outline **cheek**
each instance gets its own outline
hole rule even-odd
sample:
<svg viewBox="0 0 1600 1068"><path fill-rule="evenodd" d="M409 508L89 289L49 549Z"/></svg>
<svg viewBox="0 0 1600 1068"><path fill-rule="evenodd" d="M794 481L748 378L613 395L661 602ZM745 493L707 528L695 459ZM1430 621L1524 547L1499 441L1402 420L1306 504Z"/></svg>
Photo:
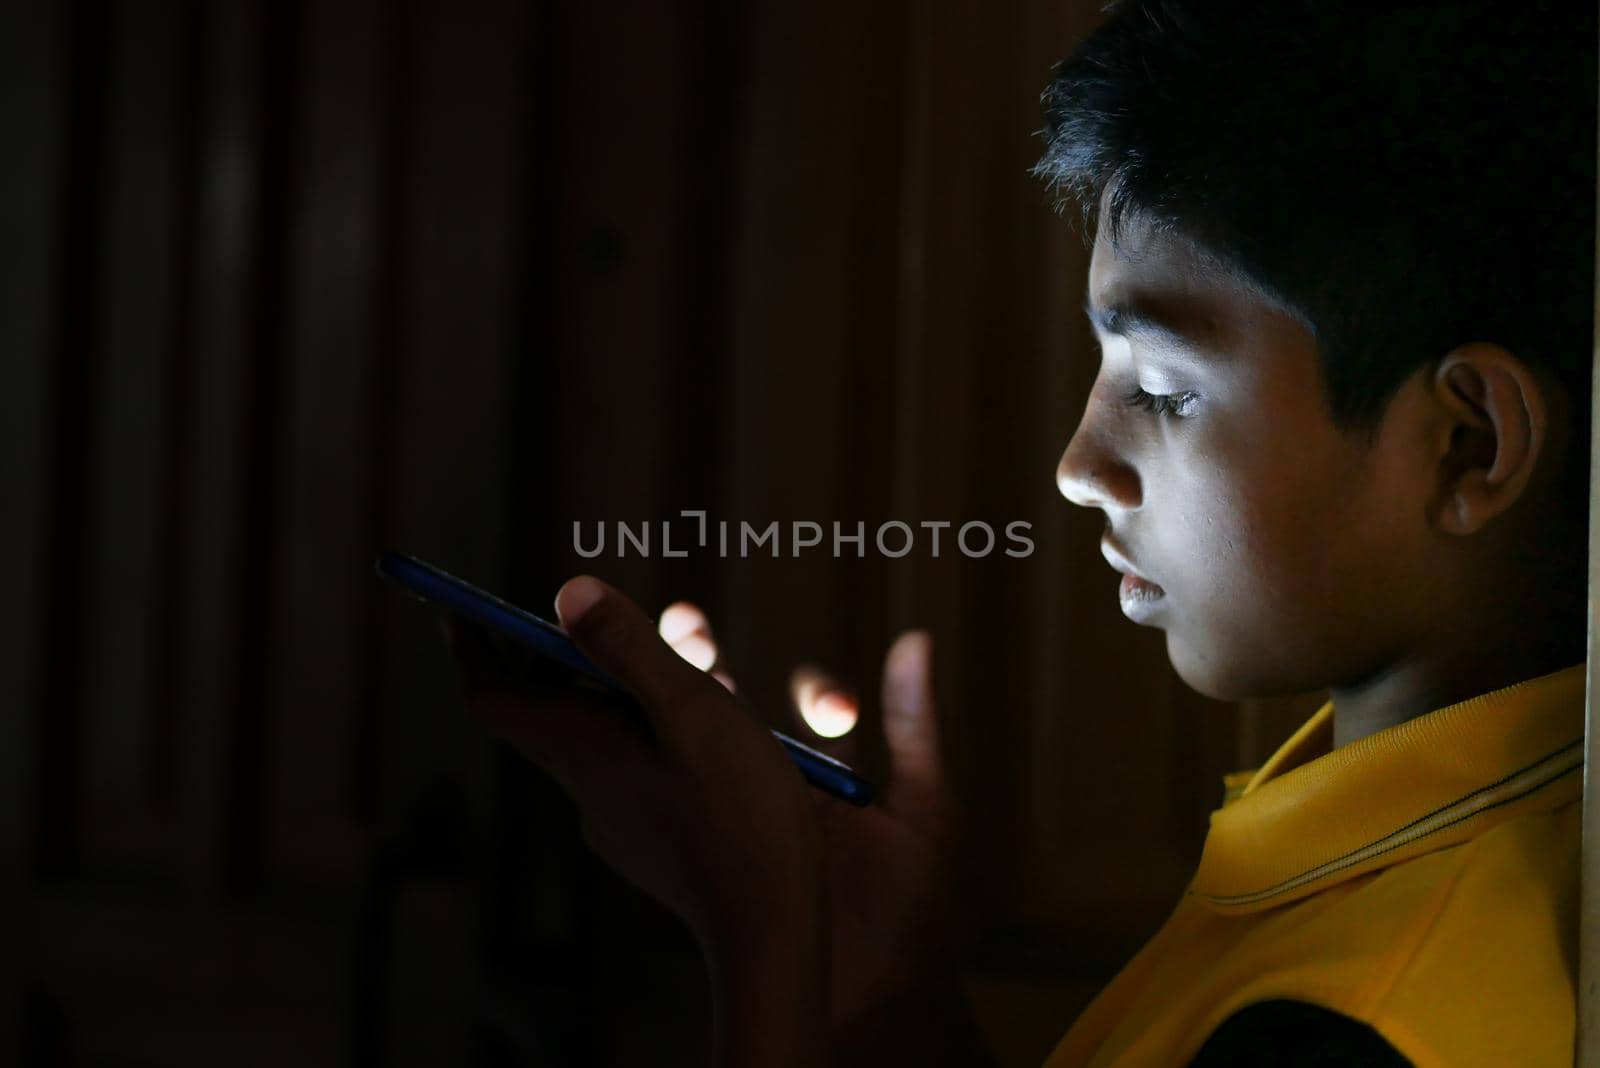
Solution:
<svg viewBox="0 0 1600 1068"><path fill-rule="evenodd" d="M1168 657L1177 674L1194 690L1221 701L1310 689L1301 681L1314 676L1322 642L1315 605L1323 594L1305 587L1308 572L1302 565L1311 548L1302 544L1299 552L1286 552L1290 517L1267 506L1262 498L1225 483L1213 484L1214 494L1183 513L1187 560L1181 587L1171 591L1172 611L1164 622Z"/></svg>
<svg viewBox="0 0 1600 1068"><path fill-rule="evenodd" d="M1339 513L1342 482L1330 457L1300 444L1275 450L1218 442L1192 454L1204 458L1174 469L1167 487L1171 521L1164 524L1166 553L1176 562L1174 581L1175 638L1195 643L1208 659L1252 658L1312 651L1324 638L1318 620L1327 614L1329 598L1338 595L1342 573Z"/></svg>

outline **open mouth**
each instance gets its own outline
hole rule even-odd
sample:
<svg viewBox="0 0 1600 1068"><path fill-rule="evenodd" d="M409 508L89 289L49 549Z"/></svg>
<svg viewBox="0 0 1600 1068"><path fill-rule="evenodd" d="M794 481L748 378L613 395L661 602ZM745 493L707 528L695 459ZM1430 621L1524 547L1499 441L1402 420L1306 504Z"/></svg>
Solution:
<svg viewBox="0 0 1600 1068"><path fill-rule="evenodd" d="M1136 622L1140 622L1147 618L1160 607L1166 596L1165 590L1158 585L1131 574L1124 574L1119 589L1119 597L1123 613Z"/></svg>

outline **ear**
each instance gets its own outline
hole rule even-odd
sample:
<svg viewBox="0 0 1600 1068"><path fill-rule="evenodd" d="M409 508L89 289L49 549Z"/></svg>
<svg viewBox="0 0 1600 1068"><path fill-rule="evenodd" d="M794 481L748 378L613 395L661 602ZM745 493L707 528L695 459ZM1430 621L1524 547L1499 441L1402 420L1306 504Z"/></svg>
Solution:
<svg viewBox="0 0 1600 1068"><path fill-rule="evenodd" d="M1433 395L1444 418L1439 490L1432 517L1440 530L1457 535L1471 535L1508 509L1519 499L1529 484L1549 429L1544 389L1530 368L1502 347L1485 343L1472 343L1451 351L1440 363L1432 377Z"/></svg>

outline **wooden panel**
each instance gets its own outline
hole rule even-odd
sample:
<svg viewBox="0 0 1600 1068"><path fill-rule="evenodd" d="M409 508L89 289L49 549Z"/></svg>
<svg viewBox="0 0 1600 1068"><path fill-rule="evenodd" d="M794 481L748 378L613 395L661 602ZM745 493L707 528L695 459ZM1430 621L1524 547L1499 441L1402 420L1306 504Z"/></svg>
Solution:
<svg viewBox="0 0 1600 1068"><path fill-rule="evenodd" d="M416 3L395 8L384 61L388 78L387 161L399 186L386 193L386 295L380 296L378 375L384 379L374 413L375 532L383 544L428 557L489 588L504 587L512 374L511 317L517 65L524 38L517 5L505 0L476 0L470 3ZM368 963L366 980L381 982L381 1045L361 1051L360 1063L432 1064L471 1033L474 981L466 962L478 925L477 897L459 882L475 829L469 806L482 789L483 743L461 718L455 680L433 614L383 589L375 714L350 741L373 758L374 829L388 840L371 873L377 892L393 896L393 911L369 917L389 946L384 966ZM436 885L418 888L409 884L426 877Z"/></svg>
<svg viewBox="0 0 1600 1068"><path fill-rule="evenodd" d="M282 647L282 669L273 738L272 821L276 877L337 887L354 879L366 843L349 789L350 749L374 745L375 738L357 733L363 703L362 641L368 599L380 592L372 569L371 514L376 504L368 474L374 462L371 396L377 359L374 312L380 241L380 193L384 21L378 3L314 5L305 28L304 98L308 102L295 175L299 205L293 224L291 334L283 370L290 388L277 541L284 547L283 600L275 641Z"/></svg>
<svg viewBox="0 0 1600 1068"><path fill-rule="evenodd" d="M174 417L166 368L176 335L175 266L177 262L181 109L171 72L179 67L183 33L180 4L123 6L115 12L111 138L107 161L108 237L103 269L107 288L105 356L92 410L103 413L98 445L89 566L91 600L84 620L85 725L83 753L88 809L85 815L86 865L103 871L132 869L147 877L170 867L170 840L163 810L153 799L155 673L160 656L159 563L165 529L166 426Z"/></svg>
<svg viewBox="0 0 1600 1068"><path fill-rule="evenodd" d="M1595 686L1600 665L1600 618L1597 614L1597 581L1600 577L1600 249L1596 249L1594 367L1590 373L1589 444L1589 643L1586 650L1589 663L1584 674L1584 814L1582 820L1581 894L1578 915L1578 1037L1573 1065L1588 1065L1600 1056L1600 781L1594 771L1600 768L1600 709L1595 702ZM1600 201L1600 186L1594 196Z"/></svg>
<svg viewBox="0 0 1600 1068"><path fill-rule="evenodd" d="M33 803L36 869L45 879L74 875L82 863L83 771L81 760L85 695L82 661L82 627L90 595L85 549L93 515L96 446L101 430L97 385L104 359L104 314L105 173L109 91L110 27L106 5L86 0L68 7L63 53L64 137L55 221L57 241L52 276L48 400L47 505L41 509L44 525L39 566L44 589L36 606L41 658L33 739L35 767Z"/></svg>
<svg viewBox="0 0 1600 1068"><path fill-rule="evenodd" d="M251 193L249 248L241 322L243 336L232 443L239 459L234 474L244 491L235 501L238 515L228 567L232 608L228 637L232 645L231 675L227 688L223 762L221 871L229 896L260 894L272 879L271 830L272 737L277 728L281 661L280 620L290 607L283 598L284 549L274 530L281 507L286 410L289 394L288 365L292 250L301 187L294 180L301 139L297 133L305 108L302 89L305 4L290 2L261 5L254 34L256 85L249 118L255 142L255 180Z"/></svg>
<svg viewBox="0 0 1600 1068"><path fill-rule="evenodd" d="M896 261L895 218L899 181L898 5L834 11L763 6L746 17L736 190L728 363L719 462L724 474L713 518L727 521L732 545L745 522L758 532L774 521L780 525L781 553L775 560L771 546L718 561L721 629L743 689L773 722L789 726L785 679L799 660L818 661L872 693L883 650L887 570L872 544L875 530L894 513L882 493L892 461L897 415L894 392ZM795 554L792 523L813 522L823 529L824 545ZM865 560L847 543L838 560L831 553L835 522L845 536L865 528Z"/></svg>
<svg viewBox="0 0 1600 1068"><path fill-rule="evenodd" d="M65 17L60 5L9 5L0 11L0 60L8 74L0 95L0 125L13 133L10 164L0 170L0 236L9 252L0 268L0 346L4 346L7 388L0 391L0 492L9 520L0 525L0 556L16 563L10 593L0 604L0 695L10 713L0 717L0 782L6 783L0 817L0 934L11 949L12 966L0 970L0 1062L19 1063L26 1036L37 1043L47 1008L28 987L25 968L49 949L37 938L34 905L30 893L40 795L35 744L43 646L37 620L44 595L50 450L48 429L53 271L60 252L56 227L65 111L62 60Z"/></svg>
<svg viewBox="0 0 1600 1068"><path fill-rule="evenodd" d="M680 16L670 5L631 3L614 5L560 4L561 85L553 87L563 105L559 130L548 131L562 164L561 222L557 237L561 300L555 348L528 352L533 370L558 386L562 400L557 426L558 454L547 458L540 483L520 490L549 500L544 520L564 527L560 560L546 572L537 607L547 609L560 581L579 571L591 571L631 592L648 609L661 599L659 530L655 528L651 557L609 551L599 561L581 561L571 549L570 523L605 524L613 546L616 523L655 525L684 504L664 500L665 398L671 396L675 362L681 355L684 267L689 258L684 227L685 56Z"/></svg>
<svg viewBox="0 0 1600 1068"><path fill-rule="evenodd" d="M150 691L147 700L147 785L150 802L173 818L179 801L181 703L187 661L182 652L184 591L182 585L189 547L193 434L191 414L200 341L196 309L203 281L197 268L203 253L202 224L206 213L200 195L206 175L208 95L204 90L209 69L210 26L205 7L191 0L182 5L177 21L170 92L176 115L172 146L174 211L171 260L162 268L172 281L167 353L147 372L163 381L167 408L159 443L162 471L157 507L160 518L159 555L153 566L152 610L155 631Z"/></svg>
<svg viewBox="0 0 1600 1068"><path fill-rule="evenodd" d="M996 139L1016 121L999 113L998 95L1009 76L998 61L1010 32L1011 11L987 17L973 7L960 5L914 11L917 80L906 103L921 132L915 201L920 211L902 224L916 228L919 263L904 266L920 275L913 346L902 357L915 365L912 422L896 445L912 454L900 467L905 505L917 518L950 521L947 539L965 522L998 518L983 512L988 500L1002 499L1023 482L1023 470L1003 467L997 440L1021 422L1004 425L986 395L1015 375L1024 324L1012 321L1004 289L1006 244L1015 234L995 227L1008 187L1022 177L1003 173ZM937 560L925 549L909 559L910 613L931 629L943 651L939 664L949 763L978 828L972 864L986 873L976 883L986 909L1004 908L1016 873L1010 858L1013 779L987 781L978 774L1002 750L1023 709L1013 700L1012 668L993 613L999 592L979 575L989 569L947 544ZM1000 502L1006 522L1018 517L1014 499Z"/></svg>
<svg viewBox="0 0 1600 1068"><path fill-rule="evenodd" d="M329 948L342 944L346 931L325 919L283 916L272 910L237 905L228 911L199 909L180 899L149 894L115 894L102 885L71 887L43 897L35 907L40 940L52 949L29 979L55 1003L64 1030L61 1054L33 1062L45 1064L237 1065L262 1068L289 1063L317 1066L342 1064L341 1009L346 999L344 976Z"/></svg>
<svg viewBox="0 0 1600 1068"><path fill-rule="evenodd" d="M1586 1065L1600 1057L1600 780L1593 769L1600 768L1600 710L1596 703L1597 674L1600 670L1600 648L1596 645L1600 629L1597 613L1597 582L1600 578L1600 344L1600 249L1597 258L1591 399L1591 434L1588 593L1584 792L1582 826L1579 968L1577 983L1577 1031L1574 1065ZM1600 185L1595 192L1600 201Z"/></svg>
<svg viewBox="0 0 1600 1068"><path fill-rule="evenodd" d="M184 392L188 402L175 416L188 422L183 441L183 512L178 516L181 571L171 577L179 597L175 647L165 650L176 672L178 810L182 826L184 881L195 903L215 901L225 880L221 851L228 833L225 793L227 740L238 654L233 644L237 614L257 607L237 604L235 580L244 484L238 429L244 419L242 385L247 357L245 332L252 264L258 148L255 137L258 59L253 43L260 35L259 12L251 5L233 5L214 11L206 36L205 108L200 127L200 167L194 281L193 358Z"/></svg>
<svg viewBox="0 0 1600 1068"><path fill-rule="evenodd" d="M548 324L524 319L518 378L527 413L516 429L521 440L515 549L519 590L533 610L547 613L559 582L583 570L623 587L651 612L682 589L662 553L659 522L698 505L706 458L685 448L707 426L682 427L677 401L714 395L718 360L715 316L723 295L716 284L722 253L715 223L724 206L696 201L700 176L714 187L725 176L715 89L726 76L689 36L691 25L708 16L699 5L551 5L533 32L524 181L550 198L528 201L527 263L548 289L522 295L554 317ZM703 1035L691 988L659 987L644 998L621 996L631 968L660 963L662 946L683 940L671 920L581 852L570 808L513 757L497 766L498 871L503 872L492 917L510 948L491 954L494 1041L512 1045L530 1060L617 1064L624 1041L692 1056ZM600 560L582 560L573 549L572 522L606 525L609 549ZM618 523L650 527L649 556L614 551ZM694 92L698 77L716 70L705 97ZM706 150L700 159L685 150L692 143ZM613 961L599 970L581 962Z"/></svg>
<svg viewBox="0 0 1600 1068"><path fill-rule="evenodd" d="M483 0L473 4L418 4L413 12L411 74L403 161L407 182L391 249L402 270L393 307L395 351L380 357L393 362L392 436L373 445L391 487L382 532L387 543L439 562L488 587L500 585L504 569L508 388L511 359L508 335L515 67L520 36L513 3ZM408 710L377 725L383 772L380 814L393 825L426 782L440 774L463 775L481 758L456 710L455 682L434 620L391 591L384 591L388 615L384 670L380 685L384 708Z"/></svg>
<svg viewBox="0 0 1600 1068"><path fill-rule="evenodd" d="M1072 217L1049 215L1036 220L1028 300L1036 326L1033 387L1036 399L1033 445L1040 489L1050 503L1033 514L1034 577L1026 610L1030 667L1026 677L1035 701L1022 729L1026 784L1021 827L1031 845L1022 880L1023 906L1035 915L1044 910L1050 887L1059 877L1063 852L1080 827L1077 815L1063 799L1063 784L1079 749L1073 737L1081 690L1077 670L1086 660L1080 639L1081 604L1094 602L1108 588L1083 566L1085 543L1101 529L1092 518L1062 501L1054 484L1054 467L1082 410L1093 375L1092 340L1075 310L1087 275L1088 252ZM1090 19L1071 5L1029 5L1026 40L1032 43L1019 66L1035 72L1039 87L1014 106L1036 113L1045 73L1071 42L1087 30ZM1039 208L1045 210L1048 202L1040 189Z"/></svg>

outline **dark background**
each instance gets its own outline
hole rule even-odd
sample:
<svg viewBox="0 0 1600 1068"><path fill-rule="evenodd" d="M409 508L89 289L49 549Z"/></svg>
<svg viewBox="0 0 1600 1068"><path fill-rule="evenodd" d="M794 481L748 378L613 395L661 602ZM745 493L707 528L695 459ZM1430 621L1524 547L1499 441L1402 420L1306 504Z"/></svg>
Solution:
<svg viewBox="0 0 1600 1068"><path fill-rule="evenodd" d="M562 1065L701 1064L707 1039L705 979L683 928L582 851L569 805L534 770L464 726L433 619L372 577L374 551L400 546L543 612L564 578L592 570L655 610L680 597L707 607L744 693L772 724L793 729L782 684L796 660L818 660L875 693L881 652L903 626L930 626L956 782L981 829L966 868L983 913L968 989L1002 1064L1036 1064L1094 991L1159 922L1189 876L1224 771L1256 762L1315 700L1219 706L1187 691L1168 668L1160 635L1123 621L1097 544L1102 521L1057 496L1052 475L1094 375L1095 355L1079 311L1087 257L1081 233L1029 175L1048 69L1099 17L1092 2L678 3L77 0L12 6L0 17L3 451L0 846L4 852L0 1063L134 1066L384 1064ZM660 522L697 507L731 523L947 521L1031 522L1034 555L851 557L576 556L571 524Z"/></svg>

